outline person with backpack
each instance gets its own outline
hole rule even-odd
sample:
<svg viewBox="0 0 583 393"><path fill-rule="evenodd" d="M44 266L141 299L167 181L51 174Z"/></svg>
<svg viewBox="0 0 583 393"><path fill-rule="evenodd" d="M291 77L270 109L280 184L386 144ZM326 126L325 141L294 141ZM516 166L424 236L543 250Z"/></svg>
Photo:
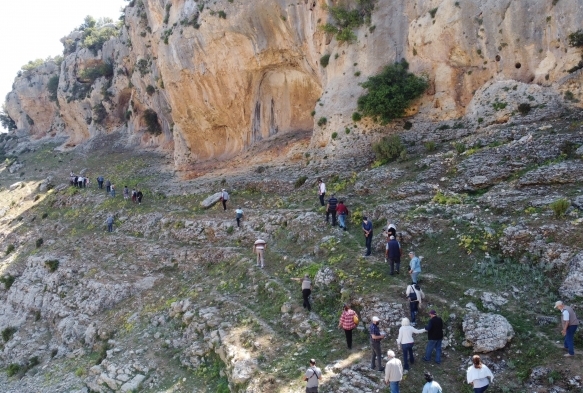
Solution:
<svg viewBox="0 0 583 393"><path fill-rule="evenodd" d="M240 228L240 222L243 218L244 214L243 209L242 211L241 207L237 207L236 212L235 210L236 216L237 227Z"/></svg>
<svg viewBox="0 0 583 393"><path fill-rule="evenodd" d="M307 381L305 393L318 393L318 387L320 378L321 380L322 374L320 368L316 367L316 363L315 359L310 359L309 363L310 365L306 372L304 377L304 381Z"/></svg>
<svg viewBox="0 0 583 393"><path fill-rule="evenodd" d="M337 207L336 212L338 216L339 225L345 232L347 229L346 224L346 220L349 213L348 209L347 208L344 204L344 200L340 200Z"/></svg>
<svg viewBox="0 0 583 393"><path fill-rule="evenodd" d="M224 189L222 189L220 199L222 203L223 207L226 212L227 208L226 204L229 199L229 195L227 191Z"/></svg>
<svg viewBox="0 0 583 393"><path fill-rule="evenodd" d="M334 194L331 194L326 207L326 223L330 222L329 221L329 217L331 214L332 218L332 226L336 226L336 219L337 207L338 201Z"/></svg>
<svg viewBox="0 0 583 393"><path fill-rule="evenodd" d="M406 288L406 296L409 301L410 315L411 317L410 322L414 327L416 323L416 316L423 299L426 297L418 284L412 283Z"/></svg>
<svg viewBox="0 0 583 393"><path fill-rule="evenodd" d="M402 250L400 243L395 239L395 236L391 235L387 243L386 247L385 262L389 261L390 265L390 275L398 274L400 270L400 261Z"/></svg>
<svg viewBox="0 0 583 393"><path fill-rule="evenodd" d="M350 351L352 348L352 332L357 326L359 322L358 316L354 310L352 310L350 304L345 303L343 307L343 311L341 315L338 327L343 329L345 333L347 346Z"/></svg>
<svg viewBox="0 0 583 393"><path fill-rule="evenodd" d="M143 195L143 194L140 189L138 189L136 195L137 202L140 206L142 201Z"/></svg>
<svg viewBox="0 0 583 393"><path fill-rule="evenodd" d="M103 184L104 180L103 176L99 176L98 178L97 176L98 188L99 189L103 189Z"/></svg>

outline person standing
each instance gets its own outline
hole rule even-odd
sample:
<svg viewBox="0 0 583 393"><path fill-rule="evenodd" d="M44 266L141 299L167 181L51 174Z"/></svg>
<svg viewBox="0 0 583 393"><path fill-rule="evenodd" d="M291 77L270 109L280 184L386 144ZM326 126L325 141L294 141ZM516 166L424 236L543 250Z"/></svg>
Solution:
<svg viewBox="0 0 583 393"><path fill-rule="evenodd" d="M362 228L364 233L365 239L366 251L365 256L370 256L371 254L372 245L373 229L373 225L371 221L365 216L363 219Z"/></svg>
<svg viewBox="0 0 583 393"><path fill-rule="evenodd" d="M408 318L403 318L401 324L397 340L397 344L400 345L403 351L404 363L404 374L407 374L409 369L409 364L414 364L413 345L414 347L413 333L417 334L426 332L424 329L415 329L414 327L410 326L410 322Z"/></svg>
<svg viewBox="0 0 583 393"><path fill-rule="evenodd" d="M128 200L129 198L129 189L126 184L126 186L124 186L123 192L123 196L124 200Z"/></svg>
<svg viewBox="0 0 583 393"><path fill-rule="evenodd" d="M427 362L431 361L432 355L433 350L435 349L435 362L440 365L441 361L443 333L443 321L437 314L435 310L432 310L429 312L430 318L425 328L427 332L428 340L426 347L425 355L423 360Z"/></svg>
<svg viewBox="0 0 583 393"><path fill-rule="evenodd" d="M474 393L482 393L486 391L490 383L493 381L494 377L492 373L488 367L482 363L479 355L474 355L472 358L472 365L467 370L467 383L473 386Z"/></svg>
<svg viewBox="0 0 583 393"><path fill-rule="evenodd" d="M315 359L310 359L309 363L310 365L306 372L304 377L304 381L307 381L305 393L318 393L318 387L320 378L321 380L322 374L320 368L316 367L316 363Z"/></svg>
<svg viewBox="0 0 583 393"><path fill-rule="evenodd" d="M418 278L421 272L421 262L419 257L415 256L415 253L412 251L409 252L409 257L411 258L410 263L410 268L409 273L411 277L413 283L416 284L418 283Z"/></svg>
<svg viewBox="0 0 583 393"><path fill-rule="evenodd" d="M303 300L303 307L308 309L308 311L311 311L311 306L309 300L309 296L311 295L312 287L312 283L308 274L305 274L305 275L302 281L301 285Z"/></svg>
<svg viewBox="0 0 583 393"><path fill-rule="evenodd" d="M254 244L253 249L253 253L254 251L257 255L257 265L255 266L259 267L264 268L264 252L267 247L267 245L265 241L261 239L257 239Z"/></svg>
<svg viewBox="0 0 583 393"><path fill-rule="evenodd" d="M142 201L143 195L143 194L140 189L138 189L136 195L137 202L140 206Z"/></svg>
<svg viewBox="0 0 583 393"><path fill-rule="evenodd" d="M227 201L229 200L229 196L228 192L224 189L222 189L220 199L222 203L225 212L227 208Z"/></svg>
<svg viewBox="0 0 583 393"><path fill-rule="evenodd" d="M410 312L411 320L410 318L411 325L415 326L416 322L416 316L420 307L425 296L418 284L413 284L407 286L406 292L406 296L409 300Z"/></svg>
<svg viewBox="0 0 583 393"><path fill-rule="evenodd" d="M376 362L378 359L379 371L384 371L382 363L381 340L385 338L385 335L381 333L379 327L380 319L376 316L374 316L371 323L369 327L369 331L372 350L371 369L376 369Z"/></svg>
<svg viewBox="0 0 583 393"><path fill-rule="evenodd" d="M109 179L105 182L106 189L106 193L110 193L111 189L111 183Z"/></svg>
<svg viewBox="0 0 583 393"><path fill-rule="evenodd" d="M338 201L334 194L331 194L331 196L328 200L328 202L326 208L326 223L330 222L329 221L329 215L333 216L332 217L332 226L336 226L336 217Z"/></svg>
<svg viewBox="0 0 583 393"><path fill-rule="evenodd" d="M402 379L403 375L403 367L401 361L395 357L394 351L390 350L387 353L388 360L385 367L385 378L384 380L386 385L389 385L391 393L399 393L399 384Z"/></svg>
<svg viewBox="0 0 583 393"><path fill-rule="evenodd" d="M397 236L396 230L396 226L388 220L387 235L388 237L393 236L396 238Z"/></svg>
<svg viewBox="0 0 583 393"><path fill-rule="evenodd" d="M113 232L113 226L114 220L113 215L109 214L105 222L107 226L107 231L109 232Z"/></svg>
<svg viewBox="0 0 583 393"><path fill-rule="evenodd" d="M97 176L98 188L99 189L103 189L103 184L104 180L103 176L99 176L98 178Z"/></svg>
<svg viewBox="0 0 583 393"><path fill-rule="evenodd" d="M436 382L433 379L433 375L429 372L425 372L424 375L426 382L426 384L424 385L422 393L442 393L442 389L440 385Z"/></svg>
<svg viewBox="0 0 583 393"><path fill-rule="evenodd" d="M340 200L338 204L336 212L337 212L340 228L342 228L345 232L347 229L346 224L346 220L349 213L348 209L347 208L344 204L344 200Z"/></svg>
<svg viewBox="0 0 583 393"><path fill-rule="evenodd" d="M110 189L110 193L112 198L115 197L116 193L115 192L115 188L114 184L111 184Z"/></svg>
<svg viewBox="0 0 583 393"><path fill-rule="evenodd" d="M358 326L355 322L355 317L358 318L356 311L352 310L350 304L345 303L343 307L343 311L341 315L338 327L343 329L345 333L347 345L348 349L352 349L352 331Z"/></svg>
<svg viewBox="0 0 583 393"><path fill-rule="evenodd" d="M325 206L324 200L326 192L326 186L324 182L323 182L321 178L318 178L317 183L318 181L318 193L321 206Z"/></svg>
<svg viewBox="0 0 583 393"><path fill-rule="evenodd" d="M569 352L563 356L567 357L574 356L574 336L576 331L578 327L579 322L575 313L571 307L564 305L562 301L557 301L555 304L555 308L559 309L561 313L562 317L561 318L562 334L565 338L564 339L564 349Z"/></svg>
<svg viewBox="0 0 583 393"><path fill-rule="evenodd" d="M137 203L137 193L135 189L136 188L133 188L131 194L131 199L133 203Z"/></svg>
<svg viewBox="0 0 583 393"><path fill-rule="evenodd" d="M389 261L390 265L390 275L398 274L400 270L400 260L402 252L401 246L399 242L395 238L395 236L391 235L387 243L386 248L385 258Z"/></svg>
<svg viewBox="0 0 583 393"><path fill-rule="evenodd" d="M240 222L242 219L244 215L243 210L240 208L242 207L237 207L236 212L235 210L236 216L237 227L240 228Z"/></svg>

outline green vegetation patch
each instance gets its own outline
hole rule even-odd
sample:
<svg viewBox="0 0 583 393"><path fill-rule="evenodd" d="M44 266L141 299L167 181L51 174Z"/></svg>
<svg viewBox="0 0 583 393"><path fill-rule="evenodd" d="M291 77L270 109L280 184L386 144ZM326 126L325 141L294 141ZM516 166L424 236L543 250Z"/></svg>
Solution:
<svg viewBox="0 0 583 393"><path fill-rule="evenodd" d="M356 40L356 36L353 30L365 24L370 24L371 15L374 8L374 0L358 0L355 8L350 9L341 5L335 6L326 6L328 9L333 20L333 23L327 23L319 28L328 33L335 34L336 38L339 42L345 42L350 43Z"/></svg>

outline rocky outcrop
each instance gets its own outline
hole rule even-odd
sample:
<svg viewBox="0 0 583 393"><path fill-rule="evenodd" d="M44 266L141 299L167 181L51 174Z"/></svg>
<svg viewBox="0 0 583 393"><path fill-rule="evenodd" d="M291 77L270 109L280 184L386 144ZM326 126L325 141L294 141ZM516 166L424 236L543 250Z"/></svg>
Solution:
<svg viewBox="0 0 583 393"><path fill-rule="evenodd" d="M574 256L568 264L568 272L566 277L564 281L559 290L560 294L564 297L568 299L572 299L583 296L583 253L579 253Z"/></svg>
<svg viewBox="0 0 583 393"><path fill-rule="evenodd" d="M491 352L498 349L504 348L508 342L514 337L514 331L507 319L502 316L497 314L476 312L471 312L464 317L462 327L465 334L465 340L464 345L473 347L474 352L483 353Z"/></svg>

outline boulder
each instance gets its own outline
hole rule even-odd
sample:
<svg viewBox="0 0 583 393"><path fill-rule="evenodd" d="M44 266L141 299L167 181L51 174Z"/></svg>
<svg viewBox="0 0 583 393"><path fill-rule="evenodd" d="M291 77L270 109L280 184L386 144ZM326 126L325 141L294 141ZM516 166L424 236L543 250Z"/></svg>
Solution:
<svg viewBox="0 0 583 393"><path fill-rule="evenodd" d="M464 346L473 346L474 352L485 353L504 348L508 342L514 337L514 331L507 319L500 315L491 313L483 313L474 311L467 314L464 318L462 327L465 334Z"/></svg>
<svg viewBox="0 0 583 393"><path fill-rule="evenodd" d="M559 290L560 295L565 298L570 299L583 296L583 252L579 252L570 260L569 265L569 270L565 279Z"/></svg>
<svg viewBox="0 0 583 393"><path fill-rule="evenodd" d="M129 382L124 383L121 387L121 391L124 392L129 392L138 391L138 389L146 377L144 375L138 374L132 378Z"/></svg>
<svg viewBox="0 0 583 393"><path fill-rule="evenodd" d="M221 196L222 192L218 192L208 197L201 202L201 206L206 209L210 208L220 201Z"/></svg>

